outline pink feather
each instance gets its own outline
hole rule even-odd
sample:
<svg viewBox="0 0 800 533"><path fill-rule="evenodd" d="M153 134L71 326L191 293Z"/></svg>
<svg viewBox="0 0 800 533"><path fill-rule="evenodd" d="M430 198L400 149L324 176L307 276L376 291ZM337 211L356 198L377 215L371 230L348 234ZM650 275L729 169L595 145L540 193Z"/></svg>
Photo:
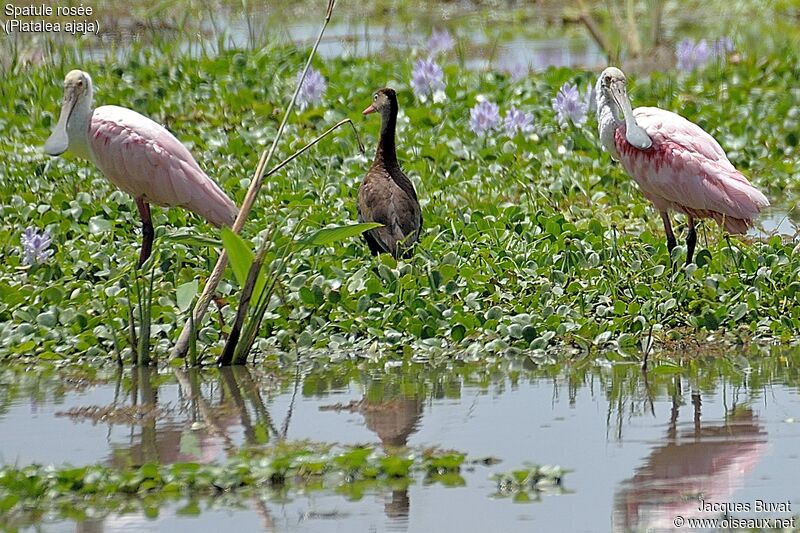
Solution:
<svg viewBox="0 0 800 533"><path fill-rule="evenodd" d="M238 212L236 206L214 181L204 173L184 145L162 126L142 115L126 108L108 105L96 108L92 115L88 132L89 144L95 164L112 183L135 198L139 198L163 206L181 206L201 216L216 226L232 226Z"/></svg>
<svg viewBox="0 0 800 533"><path fill-rule="evenodd" d="M673 210L697 218L713 218L730 233L744 233L763 207L769 206L769 202L763 194L752 186L745 176L735 169L716 140L698 126L677 114L657 108L641 107L634 110L635 119L652 140L652 146L644 151L629 144L625 138L625 124L620 125L615 132L615 145L622 165L639 185L643 193L660 211Z"/></svg>

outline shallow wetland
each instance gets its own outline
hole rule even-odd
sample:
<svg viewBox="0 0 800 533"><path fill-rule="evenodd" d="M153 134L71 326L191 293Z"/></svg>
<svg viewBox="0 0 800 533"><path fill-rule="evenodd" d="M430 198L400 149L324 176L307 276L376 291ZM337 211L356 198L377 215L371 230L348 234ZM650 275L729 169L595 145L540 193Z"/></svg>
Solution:
<svg viewBox="0 0 800 533"><path fill-rule="evenodd" d="M351 129L341 128L267 179L241 235L247 251L273 239L265 264L280 264L248 365L216 369L239 303L243 272L229 267L188 356L172 359L169 354L224 243L219 231L186 210L152 208L157 240L147 274L135 271L141 228L136 205L87 162L71 155L50 159L41 149L58 119L64 74L75 67L92 73L97 104L121 104L153 118L176 134L218 184L241 206L260 154L273 140L322 21L318 3L180 2L172 4L96 2L94 15L104 30L96 37L14 35L0 45L0 245L0 530L21 531L504 531L672 531L677 517L721 518L722 512L697 512L699 501L789 503L789 510L749 516L800 519L800 90L800 9L795 2L586 2L608 49L581 23L582 2L370 2L366 8L340 0L312 63L322 94L296 107L277 146L274 165L341 120L351 119L367 151L362 155ZM633 106L656 106L681 113L717 138L731 160L773 203L745 236L729 236L708 220L701 224L695 262L684 267L685 245L668 253L660 218L619 164L613 163L599 141L590 90L612 53L627 70ZM398 90L398 159L419 194L424 226L414 258L371 257L359 237L307 245L318 230L356 221L356 191L373 157L380 121L361 116L375 89L387 85ZM719 42L730 36L732 49L692 69L678 68L675 49L685 39ZM148 300L150 368L131 367L140 348L129 326ZM421 95L413 82L420 61L431 57L440 69L442 89ZM553 101L568 83L587 107L565 122ZM499 104L498 125L480 134L470 116L481 101ZM525 128L506 129L500 119L514 110L531 119ZM618 28L636 14L638 44ZM652 30L651 6L664 5L659 31ZM435 53L430 35L450 31ZM674 217L676 233L684 233L684 218ZM36 234L38 251L22 242Z"/></svg>

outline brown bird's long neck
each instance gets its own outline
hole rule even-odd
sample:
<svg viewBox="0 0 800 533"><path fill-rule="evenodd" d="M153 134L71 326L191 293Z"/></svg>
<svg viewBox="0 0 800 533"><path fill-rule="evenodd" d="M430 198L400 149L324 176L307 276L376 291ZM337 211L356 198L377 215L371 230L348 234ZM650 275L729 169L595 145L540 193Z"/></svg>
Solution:
<svg viewBox="0 0 800 533"><path fill-rule="evenodd" d="M397 161L395 139L396 122L398 110L397 103L392 101L389 107L382 115L382 120L380 138L375 158L375 162L382 161L389 168L396 167L400 168Z"/></svg>

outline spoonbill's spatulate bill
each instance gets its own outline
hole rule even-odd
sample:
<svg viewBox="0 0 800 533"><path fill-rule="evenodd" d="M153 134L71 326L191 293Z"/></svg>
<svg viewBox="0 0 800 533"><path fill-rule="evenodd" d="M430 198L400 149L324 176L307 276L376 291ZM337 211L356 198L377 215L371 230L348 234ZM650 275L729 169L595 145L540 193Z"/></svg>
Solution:
<svg viewBox="0 0 800 533"><path fill-rule="evenodd" d="M93 161L109 181L135 198L143 225L143 241L139 261L139 267L150 256L154 234L151 218L149 204L183 207L203 217L215 226L232 225L237 215L237 207L217 184L202 171L186 147L162 126L135 111L112 105L93 108L93 88L90 76L83 71L73 70L67 74L64 84L64 97L59 120L45 144L45 152L54 157L68 150L81 157Z"/></svg>
<svg viewBox="0 0 800 533"><path fill-rule="evenodd" d="M666 230L668 250L672 250L676 244L668 212L672 210L688 216L687 263L691 263L696 243L695 218L713 218L730 233L738 234L745 233L761 209L769 205L767 198L749 183L746 177L735 169L716 140L697 125L674 113L653 107L640 107L632 111L626 88L626 79L622 71L611 66L603 71L597 82L597 113L601 142L614 159L620 161L627 172L638 184L645 197L652 202L661 215Z"/></svg>
<svg viewBox="0 0 800 533"><path fill-rule="evenodd" d="M421 210L413 184L401 169L397 159L395 144L395 134L398 105L395 91L389 87L377 91L373 96L373 103L363 111L364 115L376 112L381 113L381 133L374 160L359 189L358 198L358 222L377 222L384 226L364 232L364 236L373 255L380 253L390 253L394 258L411 256L414 245L418 240L422 225Z"/></svg>

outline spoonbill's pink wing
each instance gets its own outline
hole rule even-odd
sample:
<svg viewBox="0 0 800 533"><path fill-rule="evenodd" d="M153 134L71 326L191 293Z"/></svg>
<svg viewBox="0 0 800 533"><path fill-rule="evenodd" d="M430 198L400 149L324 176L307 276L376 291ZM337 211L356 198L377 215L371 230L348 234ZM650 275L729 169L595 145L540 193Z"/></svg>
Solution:
<svg viewBox="0 0 800 533"><path fill-rule="evenodd" d="M628 173L637 181L646 197L652 201L659 210L671 209L698 217L712 217L721 222L724 217L727 230L736 233L744 232L763 207L770 205L767 198L750 184L746 177L735 169L718 143L707 133L695 124L674 113L656 108L637 108L634 113L638 124L644 129L653 142L652 148L640 151L626 142L623 127L617 130L615 140L621 163Z"/></svg>
<svg viewBox="0 0 800 533"><path fill-rule="evenodd" d="M103 174L119 188L135 197L163 206L178 206L183 207L203 217L215 226L232 225L238 212L236 206L217 184L202 171L186 147L165 128L148 118L134 111L116 106L103 106L94 110L89 128L89 142L94 161Z"/></svg>

